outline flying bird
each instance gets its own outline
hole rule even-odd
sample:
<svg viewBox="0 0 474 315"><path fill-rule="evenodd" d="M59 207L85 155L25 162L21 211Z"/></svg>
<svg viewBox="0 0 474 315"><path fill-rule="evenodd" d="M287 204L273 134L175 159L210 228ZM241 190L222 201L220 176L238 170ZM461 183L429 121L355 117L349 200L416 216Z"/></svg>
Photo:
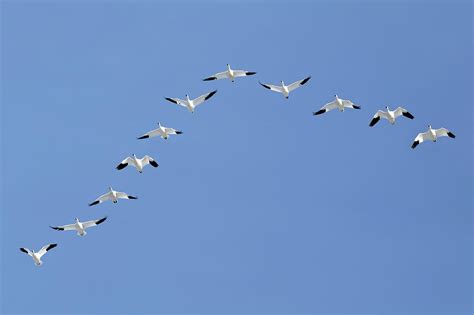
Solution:
<svg viewBox="0 0 474 315"><path fill-rule="evenodd" d="M217 73L211 76L204 79L202 80L204 81L208 81L224 79L230 79L233 83L235 79L235 78L240 77L248 76L257 74L255 72L243 70L232 70L229 64L227 64L227 69L226 71Z"/></svg>
<svg viewBox="0 0 474 315"><path fill-rule="evenodd" d="M307 83L311 78L311 76L310 76L306 78L295 82L290 84L291 85L285 85L284 81L281 81L281 85L277 86L278 85L264 84L260 82L259 82L262 86L270 90L280 93L282 93L285 98L288 99L289 97L289 93Z"/></svg>
<svg viewBox="0 0 474 315"><path fill-rule="evenodd" d="M182 134L182 131L171 128L166 127L162 126L158 121L158 128L148 132L145 134L137 138L138 139L144 139L159 136L163 139L167 140L170 134L171 135L177 135Z"/></svg>
<svg viewBox="0 0 474 315"><path fill-rule="evenodd" d="M132 154L132 157L128 157L124 159L121 163L117 165L116 170L121 170L130 165L134 167L138 170L139 173L142 173L145 166L149 164L155 168L159 166L159 164L151 157L147 155L146 155L142 158L137 158L135 154Z"/></svg>
<svg viewBox="0 0 474 315"><path fill-rule="evenodd" d="M187 108L190 112L194 113L194 111L196 107L212 97L213 95L217 93L217 90L214 90L214 91L204 94L194 99L190 99L188 95L186 93L185 98L187 99L183 100L178 98L173 98L165 97L165 99L171 102L176 104Z"/></svg>
<svg viewBox="0 0 474 315"><path fill-rule="evenodd" d="M68 231L72 230L77 231L77 235L81 236L85 236L87 234L86 229L96 226L104 222L107 218L108 217L105 217L101 219L88 221L84 222L80 222L78 218L75 218L75 223L67 225L54 227L50 226L52 229L60 231Z"/></svg>
<svg viewBox="0 0 474 315"><path fill-rule="evenodd" d="M379 110L378 110L376 114L373 117L373 118L368 126L372 127L382 118L386 119L393 125L395 122L396 118L403 115L404 116L410 119L414 119L414 116L405 109L401 107L399 107L395 110L391 111L387 105L386 108L387 112Z"/></svg>
<svg viewBox="0 0 474 315"><path fill-rule="evenodd" d="M428 127L428 131L421 133L418 134L413 143L411 147L413 149L422 142L432 140L430 141L436 142L438 137L442 137L447 136L451 138L455 138L455 136L452 132L445 128L433 129L432 128L430 124Z"/></svg>
<svg viewBox="0 0 474 315"><path fill-rule="evenodd" d="M57 246L57 244L49 244L44 246L37 252L35 252L27 248L20 248L20 252L21 251L27 254L32 257L33 261L34 261L36 266L38 266L42 265L41 257L45 255L48 251Z"/></svg>
<svg viewBox="0 0 474 315"><path fill-rule="evenodd" d="M138 199L137 197L129 195L123 192L119 192L112 189L112 187L109 187L109 191L105 194L102 195L96 199L96 200L89 204L89 206L93 206L101 203L108 200L112 200L113 203L117 203L118 199Z"/></svg>
<svg viewBox="0 0 474 315"><path fill-rule="evenodd" d="M355 105L354 103L349 100L344 100L339 98L338 95L335 95L335 100L332 101L323 106L319 111L315 112L313 112L313 115L319 115L330 111L337 108L338 109L343 113L345 108L360 109L360 106Z"/></svg>

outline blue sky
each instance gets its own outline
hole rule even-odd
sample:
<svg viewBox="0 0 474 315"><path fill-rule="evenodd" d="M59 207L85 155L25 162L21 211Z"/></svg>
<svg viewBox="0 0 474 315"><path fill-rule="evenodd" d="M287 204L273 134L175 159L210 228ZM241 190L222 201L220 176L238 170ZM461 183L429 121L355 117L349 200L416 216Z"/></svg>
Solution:
<svg viewBox="0 0 474 315"><path fill-rule="evenodd" d="M1 276L1 309L3 313L43 314L88 313L216 313L407 314L467 314L472 312L472 207L473 203L472 134L472 2L310 2L206 2L14 1L2 1L1 131L2 135ZM104 217L110 218L83 238L51 230L48 226ZM413 121L401 117L393 127L383 120L372 129L367 126L373 114L384 106L404 106L416 117ZM116 172L115 165L131 153L154 156L161 166L139 174L133 169ZM457 136L410 149L411 141L430 124L451 129ZM291 82L312 74L310 82L286 99L257 85L259 80L266 83ZM163 97L197 96L215 89L219 92L194 113L165 101ZM333 112L317 117L310 115L337 94L362 106L360 111ZM223 70L227 64L259 73L239 81L202 82L202 78ZM139 196L139 200L86 206L110 186ZM168 139L135 140L137 136L155 127L157 123L183 130L183 135ZM36 249L51 241L60 245L45 256L40 269L17 248L24 246Z"/></svg>

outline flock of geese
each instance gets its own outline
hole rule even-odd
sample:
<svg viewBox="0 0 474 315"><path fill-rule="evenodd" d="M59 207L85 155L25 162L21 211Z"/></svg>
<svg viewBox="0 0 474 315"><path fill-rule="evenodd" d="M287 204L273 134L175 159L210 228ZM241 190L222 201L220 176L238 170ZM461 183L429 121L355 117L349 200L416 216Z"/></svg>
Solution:
<svg viewBox="0 0 474 315"><path fill-rule="evenodd" d="M386 106L386 111L378 110L368 125L372 127L379 122L381 118L385 119L393 125L398 117L403 116L410 119L414 119L414 116L408 111L401 107L391 110ZM78 236L86 236L86 229L97 226L106 221L107 217L100 219L82 222L76 217L74 223L61 226L51 226L52 229L59 231L76 231ZM452 138L456 138L452 132L445 128L433 129L430 124L427 131L419 133L415 138L411 146L413 149L421 143L428 141L436 142L438 138L446 136ZM116 166L116 170L122 170L128 166L132 166L136 168L138 172L142 173L145 166L150 165L155 168L160 165L151 157L146 155L142 158L138 158L134 153L133 156L126 158ZM306 84L312 78L310 76L287 85L282 80L279 85L266 84L259 82L261 86L272 91L280 93L288 100L290 93ZM193 99L186 95L184 99L165 97L166 100L173 103L187 108L193 114L197 106L202 104L216 94L217 90L210 92ZM320 115L336 109L343 113L345 109L361 109L361 107L348 100L342 99L335 95L335 99L321 107L321 109L313 113L313 115ZM227 70L215 74L202 80L209 81L224 79L228 79L234 82L236 78L250 76L257 72L241 70L234 70L227 63ZM108 192L100 196L88 205L93 206L109 200L116 204L119 199L137 199L137 197L124 192L116 191L110 186ZM182 131L163 126L158 122L158 128L150 131L136 139L144 139L158 136L166 140L171 135L181 135ZM30 256L38 267L42 264L42 257L50 250L56 247L58 244L47 244L41 248L38 252L22 247L20 250Z"/></svg>

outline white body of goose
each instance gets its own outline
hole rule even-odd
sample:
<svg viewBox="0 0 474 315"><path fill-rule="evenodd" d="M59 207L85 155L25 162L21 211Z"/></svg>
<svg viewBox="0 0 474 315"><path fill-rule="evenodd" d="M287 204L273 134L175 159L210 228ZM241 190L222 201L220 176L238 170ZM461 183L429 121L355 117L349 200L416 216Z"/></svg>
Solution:
<svg viewBox="0 0 474 315"><path fill-rule="evenodd" d="M148 132L145 134L137 138L138 139L144 139L159 136L163 139L167 140L170 135L178 135L183 133L182 131L167 127L162 126L158 121L158 128Z"/></svg>
<svg viewBox="0 0 474 315"><path fill-rule="evenodd" d="M439 137L444 137L446 136L451 138L455 138L455 136L452 132L445 128L433 129L430 124L427 131L422 133L419 133L412 144L411 149L415 149L416 146L425 141L431 141L436 142Z"/></svg>
<svg viewBox="0 0 474 315"><path fill-rule="evenodd" d="M129 195L123 192L119 192L112 189L112 187L109 187L109 192L100 196L96 200L89 204L89 206L93 206L99 204L108 200L110 200L114 203L117 203L118 199L138 199L137 197Z"/></svg>
<svg viewBox="0 0 474 315"><path fill-rule="evenodd" d="M96 226L104 222L107 218L108 217L105 217L101 219L88 221L84 222L80 222L78 218L75 218L75 223L67 225L54 227L50 226L52 229L60 231L68 231L73 230L77 232L77 235L81 236L85 236L87 234L86 229Z"/></svg>
<svg viewBox="0 0 474 315"><path fill-rule="evenodd" d="M339 109L340 112L344 112L345 108L358 109L360 109L360 106L354 104L352 101L339 98L338 95L335 95L335 100L332 101L323 106L319 111L315 112L313 112L313 115L319 115L330 111L334 109Z"/></svg>
<svg viewBox="0 0 474 315"><path fill-rule="evenodd" d="M145 166L149 164L155 168L159 166L159 165L154 159L147 155L146 155L142 158L137 158L135 154L132 154L132 157L128 157L121 162L121 163L117 165L116 170L121 170L130 165L134 167L138 170L139 173L142 173Z"/></svg>
<svg viewBox="0 0 474 315"><path fill-rule="evenodd" d="M309 76L304 79L300 80L299 80L288 85L285 85L284 81L281 81L279 87L278 85L264 84L260 82L258 83L264 87L272 91L274 91L280 93L288 100L289 96L290 92L291 92L307 83L311 78L311 76Z"/></svg>
<svg viewBox="0 0 474 315"><path fill-rule="evenodd" d="M397 117L402 116L406 117L410 119L414 119L414 116L405 109L401 107L399 107L395 110L391 111L387 105L386 108L387 112L379 110L373 117L369 125L371 127L375 125L381 118L383 118L389 121L392 125L394 124Z"/></svg>
<svg viewBox="0 0 474 315"><path fill-rule="evenodd" d="M224 79L230 79L233 83L236 77L243 77L247 76L254 75L257 73L255 72L243 70L232 70L229 64L227 64L227 69L226 71L217 73L211 76L204 79L202 80L204 81L208 81Z"/></svg>
<svg viewBox="0 0 474 315"><path fill-rule="evenodd" d="M49 244L44 246L37 252L33 251L27 248L20 248L20 252L21 251L29 255L33 260L36 266L38 266L42 265L42 261L41 259L48 251L57 246L57 244Z"/></svg>
<svg viewBox="0 0 474 315"><path fill-rule="evenodd" d="M185 99L173 98L165 97L165 99L173 103L187 108L190 112L194 113L196 107L212 97L213 95L217 93L217 90L210 92L202 95L194 99L190 99L188 95L186 93Z"/></svg>

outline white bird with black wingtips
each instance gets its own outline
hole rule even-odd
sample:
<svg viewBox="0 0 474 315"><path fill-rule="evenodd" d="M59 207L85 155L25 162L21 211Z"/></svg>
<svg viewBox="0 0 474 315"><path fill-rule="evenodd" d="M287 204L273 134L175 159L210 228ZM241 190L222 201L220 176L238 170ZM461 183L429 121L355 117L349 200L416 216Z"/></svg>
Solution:
<svg viewBox="0 0 474 315"><path fill-rule="evenodd" d="M230 79L233 83L236 77L241 77L249 76L257 74L255 72L243 70L237 70L231 69L230 65L228 63L227 65L227 69L226 71L217 73L211 76L204 79L202 80L204 81L208 81L224 79Z"/></svg>
<svg viewBox="0 0 474 315"><path fill-rule="evenodd" d="M390 110L388 106L385 106L387 112L379 110L377 112L373 117L373 118L368 126L372 127L382 118L383 118L389 121L392 125L394 124L397 117L402 116L406 117L410 119L414 119L414 116L404 108L400 107L392 111Z"/></svg>
<svg viewBox="0 0 474 315"><path fill-rule="evenodd" d="M428 127L428 131L421 133L419 133L412 144L411 148L414 149L421 143L425 141L431 141L436 142L439 137L444 137L446 136L451 138L455 138L455 136L452 132L445 128L433 129L430 124Z"/></svg>
<svg viewBox="0 0 474 315"><path fill-rule="evenodd" d="M160 124L160 122L158 122L158 128L148 132L145 134L137 138L138 139L144 139L159 136L163 139L167 140L170 135L179 135L183 133L182 131L174 129L174 128L165 127Z"/></svg>
<svg viewBox="0 0 474 315"><path fill-rule="evenodd" d="M37 252L33 251L27 248L20 248L20 252L21 251L27 254L32 258L35 263L36 266L41 266L43 262L42 262L41 258L50 250L56 247L58 245L56 244L49 244L44 246Z"/></svg>
<svg viewBox="0 0 474 315"><path fill-rule="evenodd" d="M313 115L319 115L330 111L334 109L339 109L340 112L344 112L345 108L356 109L360 109L361 107L357 105L355 105L352 101L339 98L338 95L335 95L335 100L332 101L323 106L319 111L315 112L313 112Z"/></svg>
<svg viewBox="0 0 474 315"><path fill-rule="evenodd" d="M307 83L311 78L311 76L310 76L300 80L299 80L288 85L285 85L284 81L280 81L280 85L276 85L266 84L259 82L262 86L272 91L274 91L280 93L288 100L289 96L290 92L291 92Z"/></svg>
<svg viewBox="0 0 474 315"><path fill-rule="evenodd" d="M114 203L117 203L118 199L139 199L135 196L129 195L126 193L113 190L112 187L109 187L109 191L105 194L102 195L96 199L96 200L89 204L89 206L93 206L99 204L108 200L110 200Z"/></svg>
<svg viewBox="0 0 474 315"><path fill-rule="evenodd" d="M146 155L142 158L137 158L135 154L132 154L132 157L128 157L121 162L121 163L117 165L116 170L121 170L130 165L134 167L138 170L139 173L142 173L145 166L149 164L155 168L159 166L159 164L151 157L147 155Z"/></svg>
<svg viewBox="0 0 474 315"><path fill-rule="evenodd" d="M196 107L209 99L218 92L215 89L214 91L204 94L194 99L190 99L189 95L185 94L185 99L173 98L165 97L165 99L173 103L187 108L190 112L194 113Z"/></svg>
<svg viewBox="0 0 474 315"><path fill-rule="evenodd" d="M85 236L87 234L86 229L96 226L104 222L107 218L108 217L105 217L101 219L82 222L80 222L78 218L75 218L75 223L67 225L61 226L55 226L57 227L50 226L52 229L60 231L68 231L73 230L77 232L77 235L81 236Z"/></svg>

